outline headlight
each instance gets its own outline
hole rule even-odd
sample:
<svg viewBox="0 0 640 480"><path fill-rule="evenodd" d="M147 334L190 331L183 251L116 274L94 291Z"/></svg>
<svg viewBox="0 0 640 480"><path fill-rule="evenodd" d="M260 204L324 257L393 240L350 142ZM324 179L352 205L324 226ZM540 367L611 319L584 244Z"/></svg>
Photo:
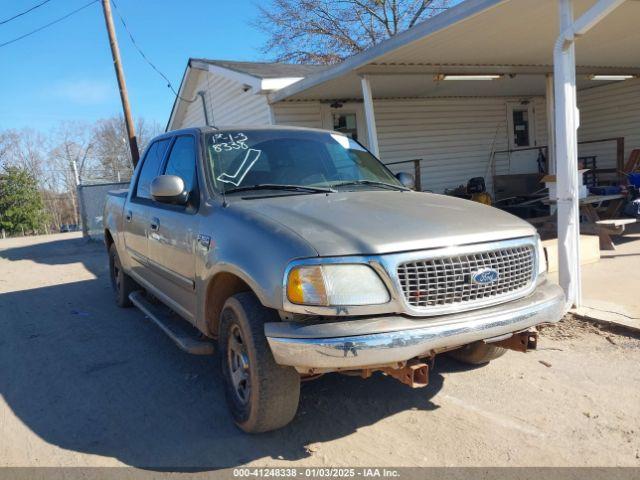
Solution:
<svg viewBox="0 0 640 480"><path fill-rule="evenodd" d="M547 260L543 244L539 236L538 235L537 241L538 274L539 275L545 274L548 271Z"/></svg>
<svg viewBox="0 0 640 480"><path fill-rule="evenodd" d="M291 303L304 305L333 306L345 306L370 305L387 303L390 299L389 294L381 279L370 266L358 264L336 264L332 265L299 266L292 269L289 273L287 281L287 297Z"/></svg>

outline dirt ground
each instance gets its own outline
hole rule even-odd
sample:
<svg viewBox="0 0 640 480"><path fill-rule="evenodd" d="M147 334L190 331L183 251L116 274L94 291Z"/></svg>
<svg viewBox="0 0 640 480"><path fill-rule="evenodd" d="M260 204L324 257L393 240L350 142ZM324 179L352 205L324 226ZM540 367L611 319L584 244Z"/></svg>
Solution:
<svg viewBox="0 0 640 480"><path fill-rule="evenodd" d="M303 386L301 404L294 422L280 431L256 436L245 435L235 427L226 411L217 358L191 356L182 352L136 309L118 309L112 300L102 245L87 245L77 234L0 240L0 466L92 466L127 465L156 468L180 467L207 468L248 464L291 466L320 465L349 466L640 466L640 341L573 319L543 330L538 350L527 354L511 352L487 366L473 368L439 357L427 388L414 390L382 375L366 380L331 374Z"/></svg>

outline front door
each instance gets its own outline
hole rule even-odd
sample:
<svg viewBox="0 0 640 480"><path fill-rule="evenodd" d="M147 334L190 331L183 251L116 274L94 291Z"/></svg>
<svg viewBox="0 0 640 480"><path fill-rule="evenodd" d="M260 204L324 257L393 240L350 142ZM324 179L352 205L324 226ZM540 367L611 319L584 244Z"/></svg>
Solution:
<svg viewBox="0 0 640 480"><path fill-rule="evenodd" d="M143 278L147 277L148 252L149 206L151 199L149 188L151 182L159 172L165 153L170 141L169 139L161 139L150 145L142 160L140 172L133 180L135 187L131 189L132 192L125 205L124 218L124 238L126 253L129 259L133 273Z"/></svg>
<svg viewBox="0 0 640 480"><path fill-rule="evenodd" d="M362 105L350 103L333 102L335 103L329 105L323 104L323 128L340 132L345 134L358 141L368 147L368 142L364 120Z"/></svg>
<svg viewBox="0 0 640 480"><path fill-rule="evenodd" d="M185 317L193 320L195 316L195 244L198 232L198 220L196 215L199 198L199 190L196 172L196 138L192 135L181 135L176 138L168 155L162 174L179 176L184 180L186 190L190 192L188 206L170 205L154 202L149 208L150 219L149 246L149 261L157 283L156 287L170 300L176 310Z"/></svg>
<svg viewBox="0 0 640 480"><path fill-rule="evenodd" d="M509 145L508 166L507 174L529 174L538 173L540 168L545 169L546 167L539 158L540 149L535 148L537 145L535 127L535 107L534 103L527 101L521 102L507 102L507 125Z"/></svg>

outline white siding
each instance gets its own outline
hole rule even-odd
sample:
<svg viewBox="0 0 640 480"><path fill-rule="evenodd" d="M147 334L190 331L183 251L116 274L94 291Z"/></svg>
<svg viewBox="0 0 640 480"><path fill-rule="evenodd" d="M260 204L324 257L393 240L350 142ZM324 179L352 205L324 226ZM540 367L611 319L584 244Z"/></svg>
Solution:
<svg viewBox="0 0 640 480"><path fill-rule="evenodd" d="M322 105L318 102L281 102L272 106L274 113L275 123L279 125L286 125L313 128L323 128Z"/></svg>
<svg viewBox="0 0 640 480"><path fill-rule="evenodd" d="M522 100L518 98L487 97L483 98L435 98L374 100L381 159L386 163L404 160L422 159L422 188L439 192L465 184L470 177L483 176L491 187L491 167L489 163L492 151L508 150L506 103ZM640 148L640 78L580 91L578 98L581 115L580 140L590 140L625 136L625 160L633 148ZM241 83L203 71L193 72L190 98L197 98L193 103L183 103L174 128L204 125L205 121L200 100L194 92L205 90L210 120L219 125L250 124L270 124L271 116L266 96L243 90ZM327 103L311 102L281 102L272 106L275 124L327 129L331 110ZM495 174L532 173L537 171L536 159L537 151L496 154ZM616 164L615 142L581 145L579 155L597 155L599 168L614 168ZM535 145L546 145L547 140L545 102L541 96L531 99L534 107ZM394 171L414 169L411 164L391 167ZM364 118L360 115L358 120L363 126ZM346 104L344 109L353 108L353 104Z"/></svg>
<svg viewBox="0 0 640 480"><path fill-rule="evenodd" d="M206 125L201 98L194 93L202 90L204 86L206 72L198 71L197 82L190 95L186 96L186 92L182 95L189 99L194 98L194 101L190 102L180 101L181 105L185 110L182 120L177 122L173 129L201 126Z"/></svg>
<svg viewBox="0 0 640 480"><path fill-rule="evenodd" d="M489 163L492 151L508 150L506 102L519 99L491 98L457 98L453 99L429 99L379 100L374 103L381 155L384 162L418 159L423 159L421 171L422 189L438 192L464 184L472 177L481 176L491 185L491 169ZM537 154L535 150L510 155L500 154L496 156L496 174L521 173L535 173L537 168L535 161ZM535 99L535 130L538 135L537 145L541 145L540 135L545 129L544 99ZM412 165L406 165L404 169L411 171Z"/></svg>
<svg viewBox="0 0 640 480"><path fill-rule="evenodd" d="M578 103L580 110L581 125L578 131L580 141L619 137L625 137L625 163L632 149L640 147L640 79L635 79L580 91L578 95ZM598 168L616 168L616 146L615 142L602 143L583 145L579 147L579 155L597 155Z"/></svg>
<svg viewBox="0 0 640 480"><path fill-rule="evenodd" d="M205 72L191 69L187 78L187 85L185 85L185 91L181 94L185 98L195 98L194 102L187 102L180 99L177 108L176 119L170 129L177 129L205 125L205 121L201 99L195 96L195 92L202 90Z"/></svg>
<svg viewBox="0 0 640 480"><path fill-rule="evenodd" d="M252 89L244 91L244 86L238 82L207 72L200 71L198 81L189 98L195 98L194 102L188 103L182 121L177 123L176 128L182 128L205 125L205 121L201 99L195 93L204 90L210 123L226 126L237 125L270 125L270 114L269 107L265 94L256 94Z"/></svg>
<svg viewBox="0 0 640 480"><path fill-rule="evenodd" d="M374 104L381 158L383 162L388 163L405 160L423 159L421 171L422 188L438 192L464 184L473 176L485 177L487 185L491 186L491 170L489 163L492 147L495 151L508 150L506 102L519 101L519 98L490 97L486 98L470 98L375 100ZM328 105L317 102L282 102L273 106L276 124L323 128L323 118L330 109ZM521 173L536 173L537 150L511 154L497 154L496 159L496 174ZM534 98L536 145L544 145L547 137L544 98ZM405 164L391 167L393 171L413 171L413 164ZM357 121L364 122L364 117L360 116Z"/></svg>

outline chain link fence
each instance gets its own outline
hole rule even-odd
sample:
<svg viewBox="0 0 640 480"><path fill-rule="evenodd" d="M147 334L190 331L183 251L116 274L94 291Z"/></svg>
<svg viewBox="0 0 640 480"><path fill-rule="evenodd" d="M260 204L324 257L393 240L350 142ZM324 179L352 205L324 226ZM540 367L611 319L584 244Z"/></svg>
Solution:
<svg viewBox="0 0 640 480"><path fill-rule="evenodd" d="M88 239L94 241L103 241L104 232L103 221L103 214L107 193L112 190L128 189L130 182L113 182L111 183L78 185L78 198L82 223L83 236Z"/></svg>

